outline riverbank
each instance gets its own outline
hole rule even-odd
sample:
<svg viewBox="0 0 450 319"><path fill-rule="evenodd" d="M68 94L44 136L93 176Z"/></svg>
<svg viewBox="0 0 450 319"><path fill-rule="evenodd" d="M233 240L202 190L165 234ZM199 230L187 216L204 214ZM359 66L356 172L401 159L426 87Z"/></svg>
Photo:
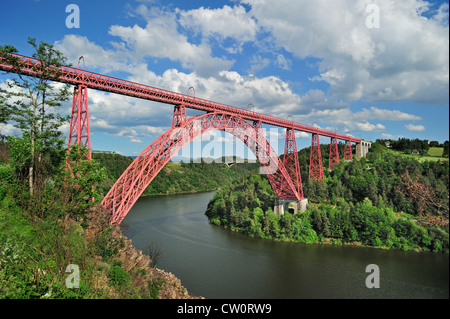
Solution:
<svg viewBox="0 0 450 319"><path fill-rule="evenodd" d="M130 275L133 289L141 292L142 295L149 295L155 299L198 299L198 297L191 296L188 291L177 277L171 273L151 266L152 262L151 258L140 250L134 247L131 240L126 237L119 226L115 225L109 225L109 213L104 210L100 205L95 205L86 213L86 219L85 236L88 242L94 242L100 237L107 233L105 245L109 247L117 247L117 249L111 257L112 263L120 263L122 268ZM115 298L119 298L123 297L120 292L108 285L107 287ZM109 267L102 260L102 256L97 256L96 259L98 267Z"/></svg>
<svg viewBox="0 0 450 319"><path fill-rule="evenodd" d="M155 194L143 194L139 197L150 197L165 196L180 195L184 195L200 193L213 192L220 190L220 187L217 188L204 190L182 191L178 192L170 192Z"/></svg>
<svg viewBox="0 0 450 319"><path fill-rule="evenodd" d="M358 241L348 242L343 242L337 239L333 238L323 238L319 241L307 242L297 241L290 238L282 238L284 239L276 238L258 238L254 236L246 234L246 233L237 229L233 227L231 228L227 226L219 226L213 223L210 223L211 225L225 229L232 232L237 233L243 234L248 236L251 238L255 238L260 240L264 240L283 243L293 243L309 245L337 246L348 247L359 247L375 249L390 250L394 250L396 249L391 247L385 246L373 246L362 243ZM420 252L426 251L420 248L415 249L410 249L411 251Z"/></svg>
<svg viewBox="0 0 450 319"><path fill-rule="evenodd" d="M324 181L304 183L304 195L311 201L319 204L309 206L305 212L293 214L287 212L282 216L275 214L272 205L274 198L270 183L264 176L251 174L222 188L209 203L205 213L210 223L236 231L252 237L306 243L328 243L339 244L356 242L366 246L404 250L440 252L449 253L448 214L448 163L438 164L434 162L419 163L405 160L400 157L390 161L384 161L383 155L390 160L388 152L373 160L374 169L368 170L361 164L365 159L339 165L331 172L326 172ZM404 173L405 167L411 168L411 173ZM382 165L395 164L387 168ZM424 176L419 168L423 169Z"/></svg>
<svg viewBox="0 0 450 319"><path fill-rule="evenodd" d="M55 216L48 212L44 215L33 215L22 209L8 195L0 201L0 299L198 299L192 296L177 277L171 273L154 267L151 258L133 245L132 241L124 235L120 226L109 226L109 215L99 203L93 206L82 215L75 216L65 215Z"/></svg>
<svg viewBox="0 0 450 319"><path fill-rule="evenodd" d="M204 214L205 208L215 194L195 194L140 198L123 221L123 233L132 240L134 246L145 251L148 246L153 243L161 248L162 254L157 267L174 274L192 294L202 296L208 299L256 299L367 298L448 298L448 255L440 253L405 251L393 249L367 249L370 247L285 242L255 238L210 224ZM368 264L377 264L381 272L381 289L368 289L365 285L367 274L365 270Z"/></svg>

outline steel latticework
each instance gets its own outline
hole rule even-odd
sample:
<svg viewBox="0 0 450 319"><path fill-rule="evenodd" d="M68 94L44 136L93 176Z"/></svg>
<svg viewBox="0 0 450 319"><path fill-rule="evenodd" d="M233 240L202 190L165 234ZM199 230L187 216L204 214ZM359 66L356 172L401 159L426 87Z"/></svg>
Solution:
<svg viewBox="0 0 450 319"><path fill-rule="evenodd" d="M321 181L324 179L322 161L320 145L319 136L318 134L312 134L312 138L310 155L309 178L311 180Z"/></svg>
<svg viewBox="0 0 450 319"><path fill-rule="evenodd" d="M351 141L347 140L345 141L344 158L346 160L352 160L352 150Z"/></svg>
<svg viewBox="0 0 450 319"><path fill-rule="evenodd" d="M57 70L59 75L51 80L58 82L67 83L75 86L72 109L68 146L69 150L73 145L85 146L88 150L87 158L91 160L91 148L87 88L93 89L169 104L174 105L172 128L160 136L139 155L117 181L102 201L103 206L111 213L111 223L119 224L145 189L167 162L185 145L208 130L221 130L232 134L242 140L257 157L277 197L299 200L303 198L303 193L294 131L302 131L312 134L309 178L320 181L324 179L319 139L319 135L329 137L333 140L330 147L330 168L340 162L337 150L337 139L345 141L344 159L352 159L351 142L361 143L360 139L267 115L244 109L198 98L191 96L169 91L86 71L80 67L81 56L77 68L62 66L48 66L47 68ZM35 77L40 77L42 70L39 60L15 54L9 54L17 59L14 64L8 63L8 59L0 57L0 70ZM282 162L278 156L263 135L263 124L286 128L285 154ZM186 108L208 112L190 119L186 117Z"/></svg>
<svg viewBox="0 0 450 319"><path fill-rule="evenodd" d="M335 166L339 164L339 159L338 146L336 138L332 137L331 140L330 145L329 164L329 169L333 169Z"/></svg>
<svg viewBox="0 0 450 319"><path fill-rule="evenodd" d="M309 133L315 133L322 136L333 137L342 140L348 140L356 143L360 143L361 139L318 128L263 114L254 111L227 105L187 95L119 79L71 67L62 66L57 68L62 75L54 80L60 82L76 85L82 84L89 88L149 100L175 105L184 105L185 107L208 112L215 112L233 114L249 121L259 121L265 124L272 125L284 128L288 128ZM39 61L32 58L15 54L10 54L16 57L22 62L19 70L5 63L3 63L0 57L0 70L34 76L39 76Z"/></svg>
<svg viewBox="0 0 450 319"><path fill-rule="evenodd" d="M85 147L87 150L86 158L90 160L91 158L91 149L90 132L89 121L88 102L87 87L83 85L78 85L75 89L73 99L71 117L69 134L68 147L68 152L73 145L77 145L81 147Z"/></svg>
<svg viewBox="0 0 450 319"><path fill-rule="evenodd" d="M300 197L285 167L262 134L258 134L258 128L238 117L222 114L211 113L191 118L179 126L170 128L144 150L132 163L116 182L102 201L102 205L112 214L111 223L116 225L120 223L143 192L155 177L166 164L182 147L201 135L212 130L221 130L232 134L244 142L253 152L261 164L277 197L284 198L294 198L300 201Z"/></svg>
<svg viewBox="0 0 450 319"><path fill-rule="evenodd" d="M298 155L295 136L295 131L289 127L286 131L285 146L283 161L283 163L289 175L292 180L296 190L300 198L304 198L303 193L301 177L299 165Z"/></svg>

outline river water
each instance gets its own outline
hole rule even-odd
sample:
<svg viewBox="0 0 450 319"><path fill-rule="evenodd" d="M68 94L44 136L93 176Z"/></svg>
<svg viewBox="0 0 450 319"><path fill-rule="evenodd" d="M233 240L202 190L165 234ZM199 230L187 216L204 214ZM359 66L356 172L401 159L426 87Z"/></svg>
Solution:
<svg viewBox="0 0 450 319"><path fill-rule="evenodd" d="M251 299L344 298L449 298L449 254L408 252L361 247L337 246L275 242L268 240L251 238L210 224L204 214L209 200L213 197L214 191L194 194L150 197L141 197L123 221L123 233L131 239L135 247L144 251L152 242L161 247L162 255L157 267L172 273L178 277L191 294L208 298L241 299ZM377 264L379 271L379 288L366 288L366 278L376 274L365 270L368 264Z"/></svg>

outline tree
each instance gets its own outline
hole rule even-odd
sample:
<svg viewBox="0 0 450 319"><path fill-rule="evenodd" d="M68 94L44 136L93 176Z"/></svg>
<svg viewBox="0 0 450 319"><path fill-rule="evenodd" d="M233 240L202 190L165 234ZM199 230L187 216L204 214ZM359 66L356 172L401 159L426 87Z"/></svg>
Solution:
<svg viewBox="0 0 450 319"><path fill-rule="evenodd" d="M24 76L17 71L23 67L24 62L10 53L16 53L17 49L10 45L0 46L0 55L6 63L12 66L12 72L16 73L15 77L7 82L9 90L0 90L4 102L2 108L7 108L10 114L9 120L13 122L14 126L22 131L22 138L29 141L30 148L28 165L28 182L30 195L34 194L36 174L42 174L44 155L50 156L54 155L61 158L63 141L59 129L70 118L61 116L57 109L64 101L68 100L70 95L68 85L56 86L51 82L62 74L59 68L66 60L62 53L52 47L53 45L43 42L37 44L35 38L29 38L28 42L34 49L33 57L39 61L34 68L36 77ZM48 154L55 150L55 154Z"/></svg>
<svg viewBox="0 0 450 319"><path fill-rule="evenodd" d="M443 145L444 149L443 154L442 156L446 158L450 157L449 156L449 141L447 141L449 140L445 141Z"/></svg>
<svg viewBox="0 0 450 319"><path fill-rule="evenodd" d="M432 187L429 183L427 183L422 176L411 176L407 170L401 177L401 182L397 187L398 190L402 192L415 207L420 216L429 213L434 215L441 216L448 219L449 212L448 201L448 189L443 185L439 185L439 187Z"/></svg>
<svg viewBox="0 0 450 319"><path fill-rule="evenodd" d="M2 96L0 96L0 124L4 124L9 120L10 112L10 111L5 102L5 98Z"/></svg>
<svg viewBox="0 0 450 319"><path fill-rule="evenodd" d="M163 252L160 244L154 241L152 241L152 243L147 246L146 253L150 258L151 260L150 267L155 268L161 258L163 254Z"/></svg>
<svg viewBox="0 0 450 319"><path fill-rule="evenodd" d="M105 167L93 160L87 160L85 156L87 149L83 147L78 147L74 144L70 149L67 160L70 164L70 169L63 168L64 170L64 178L61 182L64 191L63 202L64 207L67 213L74 215L79 215L84 213L94 203L100 201L100 196L95 190L94 185L99 183L106 178Z"/></svg>

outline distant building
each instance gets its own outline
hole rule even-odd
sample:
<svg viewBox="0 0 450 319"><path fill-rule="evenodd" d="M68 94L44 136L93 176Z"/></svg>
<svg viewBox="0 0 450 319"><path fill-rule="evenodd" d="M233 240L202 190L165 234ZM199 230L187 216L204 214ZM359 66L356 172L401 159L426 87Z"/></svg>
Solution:
<svg viewBox="0 0 450 319"><path fill-rule="evenodd" d="M92 153L97 153L110 154L114 154L117 152L113 151L106 151L96 150L92 150Z"/></svg>

